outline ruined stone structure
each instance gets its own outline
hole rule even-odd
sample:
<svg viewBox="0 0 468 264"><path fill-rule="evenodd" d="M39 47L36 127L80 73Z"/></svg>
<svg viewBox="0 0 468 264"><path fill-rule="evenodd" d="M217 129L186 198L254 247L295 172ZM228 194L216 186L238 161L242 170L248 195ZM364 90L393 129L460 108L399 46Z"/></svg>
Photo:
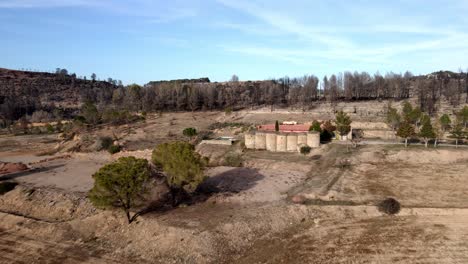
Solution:
<svg viewBox="0 0 468 264"><path fill-rule="evenodd" d="M299 133L271 132L266 132L258 131L253 133L247 133L245 136L245 145L247 149L251 149L264 150L275 152L299 152L301 147L307 145L313 148L316 148L320 146L320 134L315 132Z"/></svg>

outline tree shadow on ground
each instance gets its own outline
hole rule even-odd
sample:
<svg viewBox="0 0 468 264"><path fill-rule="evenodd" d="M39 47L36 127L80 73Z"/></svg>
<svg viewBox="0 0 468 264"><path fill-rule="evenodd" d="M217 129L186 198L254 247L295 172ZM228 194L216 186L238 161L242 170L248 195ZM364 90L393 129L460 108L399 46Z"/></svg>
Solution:
<svg viewBox="0 0 468 264"><path fill-rule="evenodd" d="M14 179L31 175L36 173L49 171L65 166L65 164L61 164L59 165L55 165L44 167L39 168L35 168L30 170L23 171L11 173L10 174L0 175L0 182Z"/></svg>
<svg viewBox="0 0 468 264"><path fill-rule="evenodd" d="M266 177L258 172L260 170L248 168L233 168L229 170L208 178L198 186L197 190L192 195L185 192L178 193L178 204L181 205L181 204L190 206L204 202L216 195L230 195L251 189L261 180ZM152 203L151 207L146 208L140 211L138 214L140 216L151 213L166 213L179 207L171 204L173 197L171 197L171 193L167 193L164 197L155 203Z"/></svg>
<svg viewBox="0 0 468 264"><path fill-rule="evenodd" d="M205 194L228 193L238 193L252 188L256 185L258 181L262 180L265 176L259 173L259 170L255 169L247 168L234 168L217 175L216 175L205 180L198 188L197 192Z"/></svg>

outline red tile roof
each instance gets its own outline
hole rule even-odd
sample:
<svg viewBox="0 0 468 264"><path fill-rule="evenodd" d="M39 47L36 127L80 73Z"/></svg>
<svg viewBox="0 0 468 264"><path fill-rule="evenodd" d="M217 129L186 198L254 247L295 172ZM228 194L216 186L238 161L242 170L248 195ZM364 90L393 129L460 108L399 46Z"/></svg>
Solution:
<svg viewBox="0 0 468 264"><path fill-rule="evenodd" d="M308 132L310 127L310 125L299 124L297 125L279 125L279 131L282 132L297 132L295 133L304 132ZM266 124L268 125L263 125L257 126L257 129L260 131L275 131L275 124Z"/></svg>

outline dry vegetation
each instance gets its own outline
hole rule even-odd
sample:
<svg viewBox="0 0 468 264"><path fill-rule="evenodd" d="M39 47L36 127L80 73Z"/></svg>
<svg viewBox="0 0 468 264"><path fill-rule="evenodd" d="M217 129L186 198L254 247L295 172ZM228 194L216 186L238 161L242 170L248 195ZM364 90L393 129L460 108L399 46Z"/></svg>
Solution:
<svg viewBox="0 0 468 264"><path fill-rule="evenodd" d="M123 156L134 156L150 159L152 149L159 143L177 140L194 140L181 135L184 128L193 127L200 131L212 130L212 137L227 135L242 137L243 125L212 126L216 123L256 123L262 120L274 120L276 113L256 113L235 112L230 115L218 112L150 114L145 121L120 126L103 126L86 132L88 142L83 142L83 133L69 140L57 139L57 135L4 136L0 138L0 160L7 162L21 162L31 167L32 171L0 176L0 182L14 181L20 184L0 197L0 263L125 263L130 262L153 263L468 263L468 226L465 221L468 214L468 153L467 149L440 148L435 150L413 147L405 150L403 146L369 145L347 150L346 146L335 144L325 145L305 156L294 153L271 153L263 151L244 151L240 143L231 147L203 145L197 147L197 152L209 157L212 163L205 173L210 177L201 187L206 191L191 203L167 210L158 210L141 216L131 225L127 224L120 211L106 211L95 209L86 198L86 193L93 185L92 174L104 164ZM93 150L94 141L103 136L115 137L124 150L117 154ZM380 213L376 205L389 196L401 202L401 212L391 216ZM242 167L226 166L226 154L237 155L242 159ZM285 120L298 118L309 119L305 113L284 113ZM78 145L83 148L79 152L68 152Z"/></svg>

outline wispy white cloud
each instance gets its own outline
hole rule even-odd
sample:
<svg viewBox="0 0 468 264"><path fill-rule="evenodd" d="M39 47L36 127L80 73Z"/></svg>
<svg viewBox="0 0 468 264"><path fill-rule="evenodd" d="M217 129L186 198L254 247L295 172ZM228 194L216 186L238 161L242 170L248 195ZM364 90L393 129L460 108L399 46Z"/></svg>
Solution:
<svg viewBox="0 0 468 264"><path fill-rule="evenodd" d="M329 46L338 47L344 47L351 44L345 39L328 35L323 32L318 32L310 29L313 29L284 14L276 11L269 10L267 8L257 5L251 1L248 2L239 0L216 0L220 3L228 7L233 8L251 15L275 28L277 30L294 35L309 41L316 41Z"/></svg>
<svg viewBox="0 0 468 264"><path fill-rule="evenodd" d="M337 23L329 23L324 26L310 21L302 22L292 13L271 10L266 6L261 6L256 1L230 0L216 0L223 5L244 13L262 22L261 26L245 24L245 29L242 24L223 24L226 28L254 34L261 33L251 29L263 28L267 32L277 32L282 38L292 36L302 43L302 48L298 50L297 47L270 48L253 44L238 47L230 45L225 46L227 51L235 52L252 55L266 56L280 60L288 60L295 63L300 63L304 60L314 59L345 60L359 62L379 62L384 63L390 61L393 57L413 52L414 53L464 48L468 42L468 35L456 27L435 27L431 25L425 25L427 18L422 16L414 15L412 23L385 23L388 10L381 12L373 6L367 10L360 5L358 14L367 14L376 21L367 21L367 24L349 25L342 26ZM378 36L393 37L397 40L380 40ZM356 39L355 33L362 35L364 39ZM393 15L395 19L390 21L398 21L398 15ZM360 43L366 40L372 40L371 43Z"/></svg>

